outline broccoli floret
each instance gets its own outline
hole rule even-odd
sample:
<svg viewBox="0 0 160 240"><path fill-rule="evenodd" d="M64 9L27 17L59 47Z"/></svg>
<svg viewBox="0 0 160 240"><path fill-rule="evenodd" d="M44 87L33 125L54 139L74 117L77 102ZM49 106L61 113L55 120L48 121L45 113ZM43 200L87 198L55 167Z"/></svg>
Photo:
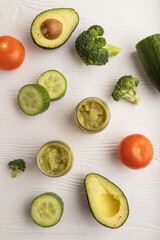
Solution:
<svg viewBox="0 0 160 240"><path fill-rule="evenodd" d="M78 54L82 60L86 65L105 65L108 61L109 60L109 56L114 56L118 54L122 49L118 47L112 46L106 43L106 42L105 38L102 37L104 33L104 29L101 26L97 25L92 25L88 30L81 33L76 40L75 45L76 50Z"/></svg>
<svg viewBox="0 0 160 240"><path fill-rule="evenodd" d="M12 176L14 178L17 176L20 171L24 171L26 167L25 164L24 160L22 159L17 159L13 161L10 161L8 164L8 165L10 169L14 170L14 172Z"/></svg>
<svg viewBox="0 0 160 240"><path fill-rule="evenodd" d="M116 101L118 101L122 99L123 98L128 100L135 104L139 104L140 100L140 98L137 92L136 86L137 87L139 83L139 80L136 78L130 75L128 76L124 76L119 79L112 94L113 99Z"/></svg>

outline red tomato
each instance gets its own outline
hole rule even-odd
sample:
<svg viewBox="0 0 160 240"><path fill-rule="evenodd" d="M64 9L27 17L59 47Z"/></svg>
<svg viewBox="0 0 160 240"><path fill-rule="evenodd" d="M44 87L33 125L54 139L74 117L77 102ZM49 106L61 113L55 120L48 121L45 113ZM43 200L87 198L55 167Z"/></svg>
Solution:
<svg viewBox="0 0 160 240"><path fill-rule="evenodd" d="M146 167L151 161L153 157L153 147L151 142L145 136L138 134L134 134L126 137L122 140L119 146L119 157L122 162L128 167L134 169L138 169Z"/></svg>
<svg viewBox="0 0 160 240"><path fill-rule="evenodd" d="M13 70L19 67L22 63L24 59L25 55L25 51L24 47L20 41L10 36L1 36L0 39L0 70Z"/></svg>

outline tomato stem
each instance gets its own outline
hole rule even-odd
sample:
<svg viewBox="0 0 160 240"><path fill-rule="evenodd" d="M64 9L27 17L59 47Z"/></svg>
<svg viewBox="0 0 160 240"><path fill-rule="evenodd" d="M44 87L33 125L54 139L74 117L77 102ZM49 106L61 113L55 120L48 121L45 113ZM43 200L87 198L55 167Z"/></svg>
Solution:
<svg viewBox="0 0 160 240"><path fill-rule="evenodd" d="M8 46L6 43L2 43L2 46L3 48L7 48Z"/></svg>

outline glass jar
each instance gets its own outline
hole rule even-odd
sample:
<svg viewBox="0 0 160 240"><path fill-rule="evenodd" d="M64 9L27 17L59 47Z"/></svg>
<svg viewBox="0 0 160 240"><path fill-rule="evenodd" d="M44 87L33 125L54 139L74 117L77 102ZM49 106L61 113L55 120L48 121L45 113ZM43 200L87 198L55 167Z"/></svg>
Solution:
<svg viewBox="0 0 160 240"><path fill-rule="evenodd" d="M111 115L110 109L108 105L108 104L101 99L96 97L90 97L83 100L76 106L74 114L76 123L80 129L88 133L96 133L100 132L106 128L109 123Z"/></svg>
<svg viewBox="0 0 160 240"><path fill-rule="evenodd" d="M55 141L51 141L44 144L40 149L37 156L37 163L39 168L41 172L50 177L59 177L64 175L70 171L73 165L74 159L73 151L72 150L69 145L62 141L56 140Z"/></svg>

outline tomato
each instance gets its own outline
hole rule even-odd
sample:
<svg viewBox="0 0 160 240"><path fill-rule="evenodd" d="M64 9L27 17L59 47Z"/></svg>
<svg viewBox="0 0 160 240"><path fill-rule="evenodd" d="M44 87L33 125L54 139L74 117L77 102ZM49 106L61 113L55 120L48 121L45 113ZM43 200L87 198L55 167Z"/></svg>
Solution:
<svg viewBox="0 0 160 240"><path fill-rule="evenodd" d="M122 162L128 167L134 169L138 169L146 167L151 161L153 157L153 148L152 144L149 139L142 135L138 134L133 134L124 138L121 142L119 146L119 157Z"/></svg>
<svg viewBox="0 0 160 240"><path fill-rule="evenodd" d="M24 59L25 55L25 51L24 47L20 41L10 36L1 36L0 39L0 70L13 70L19 67L22 63Z"/></svg>

